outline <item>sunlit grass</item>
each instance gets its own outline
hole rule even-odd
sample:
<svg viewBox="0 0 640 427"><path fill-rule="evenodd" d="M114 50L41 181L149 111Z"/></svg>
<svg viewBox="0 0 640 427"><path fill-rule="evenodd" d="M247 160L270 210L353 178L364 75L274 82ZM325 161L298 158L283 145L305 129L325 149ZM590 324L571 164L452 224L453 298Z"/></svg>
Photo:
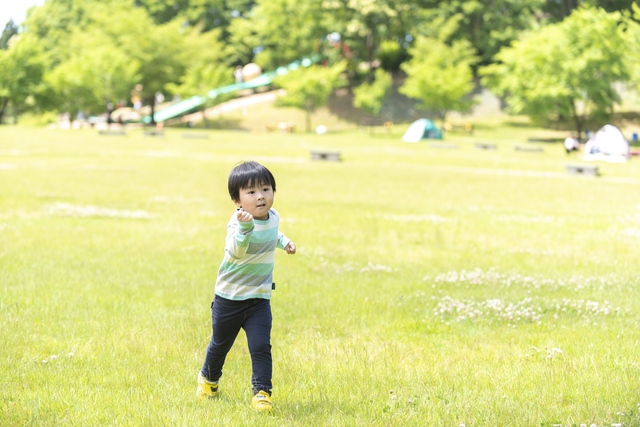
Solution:
<svg viewBox="0 0 640 427"><path fill-rule="evenodd" d="M148 138L136 130L123 137L100 136L91 131L50 131L0 127L0 425L364 425L523 426L639 424L639 320L640 164L602 165L600 179L566 177L563 166L579 159L567 156L558 144L542 144L544 153L515 152L513 146L526 143L526 128L496 124L479 131L475 137L450 134L457 151L403 143L399 126L390 134L281 135L215 131L206 139L182 139L183 130L167 130L165 138ZM282 217L281 229L300 247L296 256L277 255L273 298L274 416L259 416L250 409L250 360L243 332L227 358L219 400L204 402L195 401L195 379L211 332L209 307L223 248L226 223L234 207L226 191L226 177L234 164L247 158L265 163L278 179L275 205ZM343 162L311 162L309 150L340 150ZM497 151L477 151L474 142L497 142Z"/></svg>

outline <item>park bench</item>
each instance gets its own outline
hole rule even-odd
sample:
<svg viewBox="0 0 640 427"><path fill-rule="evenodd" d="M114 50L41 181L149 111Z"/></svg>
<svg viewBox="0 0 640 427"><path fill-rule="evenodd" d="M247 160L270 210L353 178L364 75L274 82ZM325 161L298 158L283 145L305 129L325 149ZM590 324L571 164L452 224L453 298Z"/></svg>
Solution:
<svg viewBox="0 0 640 427"><path fill-rule="evenodd" d="M495 144L480 143L476 143L475 145L476 149L485 150L497 150L497 145Z"/></svg>
<svg viewBox="0 0 640 427"><path fill-rule="evenodd" d="M469 134L473 134L473 124L471 123L457 124L452 124L448 122L445 122L443 126L446 131L463 131Z"/></svg>
<svg viewBox="0 0 640 427"><path fill-rule="evenodd" d="M144 133L145 136L159 137L163 137L164 135L164 131L162 130L146 130Z"/></svg>
<svg viewBox="0 0 640 427"><path fill-rule="evenodd" d="M196 138L207 139L209 138L209 134L188 133L183 133L182 136L184 138Z"/></svg>
<svg viewBox="0 0 640 427"><path fill-rule="evenodd" d="M518 146L516 144L515 149L515 151L530 152L544 152L544 149L541 147L536 147Z"/></svg>
<svg viewBox="0 0 640 427"><path fill-rule="evenodd" d="M361 121L361 130L368 128L371 134L376 127L383 127L388 133L393 128L394 124L390 121L386 121L382 119L374 118L366 118Z"/></svg>
<svg viewBox="0 0 640 427"><path fill-rule="evenodd" d="M428 144L428 146L432 148L449 149L457 149L459 148L457 144L445 143L437 143L433 142Z"/></svg>
<svg viewBox="0 0 640 427"><path fill-rule="evenodd" d="M118 135L123 136L121 135L126 135L126 131L124 130L100 130L98 131L99 135Z"/></svg>
<svg viewBox="0 0 640 427"><path fill-rule="evenodd" d="M580 175L591 176L595 177L598 176L598 167L589 165L566 165L566 170L569 175Z"/></svg>
<svg viewBox="0 0 640 427"><path fill-rule="evenodd" d="M534 138L528 138L528 142L545 142L549 143L561 141L560 139L554 138L538 138L532 137Z"/></svg>
<svg viewBox="0 0 640 427"><path fill-rule="evenodd" d="M288 133L293 133L295 128L295 124L292 120L288 122L281 122L277 124L271 123L267 123L266 127L268 132L272 132L277 131L283 134Z"/></svg>
<svg viewBox="0 0 640 427"><path fill-rule="evenodd" d="M311 151L311 159L314 160L336 161L341 161L340 154L339 152L335 152L315 151Z"/></svg>

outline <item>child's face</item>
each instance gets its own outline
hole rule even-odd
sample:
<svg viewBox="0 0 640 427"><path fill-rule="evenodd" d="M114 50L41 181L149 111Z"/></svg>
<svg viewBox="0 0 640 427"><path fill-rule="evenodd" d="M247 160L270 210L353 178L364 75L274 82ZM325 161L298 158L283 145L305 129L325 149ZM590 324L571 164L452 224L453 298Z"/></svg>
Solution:
<svg viewBox="0 0 640 427"><path fill-rule="evenodd" d="M251 214L257 220L268 220L268 213L274 202L274 193L270 184L259 184L251 187L241 188L239 192L239 200L234 202L236 206Z"/></svg>

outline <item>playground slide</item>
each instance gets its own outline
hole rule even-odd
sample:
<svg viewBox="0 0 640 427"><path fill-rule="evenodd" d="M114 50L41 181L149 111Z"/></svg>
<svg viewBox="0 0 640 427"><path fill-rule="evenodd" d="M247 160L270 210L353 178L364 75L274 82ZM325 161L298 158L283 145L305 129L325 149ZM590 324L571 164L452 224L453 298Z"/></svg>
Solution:
<svg viewBox="0 0 640 427"><path fill-rule="evenodd" d="M220 94L228 93L246 89L251 89L269 85L277 76L284 75L301 67L307 67L320 60L319 55L312 59L306 58L278 68L275 71L267 72L249 81L234 84L213 89L203 96L196 96L176 103L162 110L155 112L154 117L156 122L161 122L189 112L199 106L203 105L207 100L207 98L213 99ZM143 122L147 123L151 123L151 117L147 116L143 118Z"/></svg>

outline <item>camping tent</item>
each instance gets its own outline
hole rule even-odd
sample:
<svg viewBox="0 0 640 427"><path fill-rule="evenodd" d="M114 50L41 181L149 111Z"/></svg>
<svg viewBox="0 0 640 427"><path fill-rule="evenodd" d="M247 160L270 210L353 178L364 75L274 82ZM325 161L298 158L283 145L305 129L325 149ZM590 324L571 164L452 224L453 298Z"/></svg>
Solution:
<svg viewBox="0 0 640 427"><path fill-rule="evenodd" d="M585 145L584 152L584 161L595 161L600 160L614 163L625 162L629 155L629 143L618 128L612 125L605 125L590 138Z"/></svg>
<svg viewBox="0 0 640 427"><path fill-rule="evenodd" d="M411 124L403 136L403 141L406 142L416 143L421 141L423 139L442 139L442 133L430 120L426 119L419 119Z"/></svg>

